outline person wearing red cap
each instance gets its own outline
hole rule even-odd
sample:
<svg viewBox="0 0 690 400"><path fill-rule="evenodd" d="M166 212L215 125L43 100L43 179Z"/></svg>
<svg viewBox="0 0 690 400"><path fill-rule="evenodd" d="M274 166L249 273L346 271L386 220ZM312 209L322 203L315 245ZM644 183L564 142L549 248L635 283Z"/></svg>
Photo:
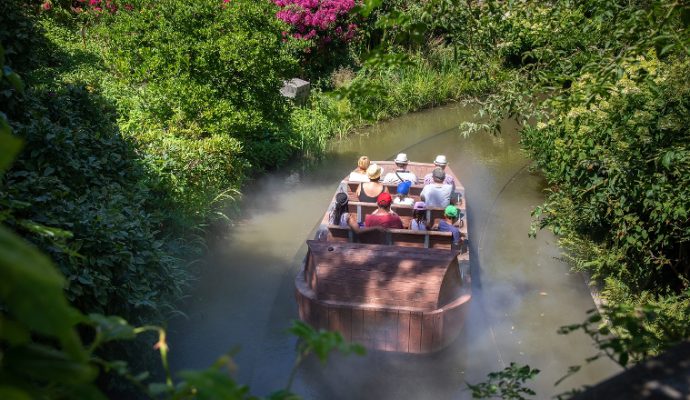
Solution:
<svg viewBox="0 0 690 400"><path fill-rule="evenodd" d="M403 227L402 221L400 217L390 209L392 201L392 197L389 193L385 192L378 195L377 200L378 209L371 214L365 217L365 227L371 227L380 226L386 228L393 228L402 229Z"/></svg>

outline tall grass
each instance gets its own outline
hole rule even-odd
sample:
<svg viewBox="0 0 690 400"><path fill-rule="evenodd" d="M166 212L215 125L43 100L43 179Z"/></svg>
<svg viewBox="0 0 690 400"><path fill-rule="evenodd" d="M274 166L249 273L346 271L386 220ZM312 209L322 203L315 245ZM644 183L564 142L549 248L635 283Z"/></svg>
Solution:
<svg viewBox="0 0 690 400"><path fill-rule="evenodd" d="M307 105L294 110L292 116L292 128L301 133L303 140L301 147L306 155L318 155L325 147L328 140L334 138L341 139L358 128L375 122L392 118L408 113L483 94L491 90L500 82L506 79L506 73L498 61L487 65L479 71L463 66L462 62L454 62L450 53L442 49L425 56L418 54L410 54L411 64L395 70L359 71L352 81L372 89L358 97L338 98L334 93L315 91Z"/></svg>

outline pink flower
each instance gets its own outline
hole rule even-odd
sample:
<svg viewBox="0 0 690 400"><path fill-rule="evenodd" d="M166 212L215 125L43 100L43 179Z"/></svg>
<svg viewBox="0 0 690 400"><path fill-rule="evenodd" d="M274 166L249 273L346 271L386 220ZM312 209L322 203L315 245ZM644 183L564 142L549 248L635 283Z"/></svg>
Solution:
<svg viewBox="0 0 690 400"><path fill-rule="evenodd" d="M44 11L48 11L52 9L53 6L51 2L49 1L45 1L41 6L41 7Z"/></svg>

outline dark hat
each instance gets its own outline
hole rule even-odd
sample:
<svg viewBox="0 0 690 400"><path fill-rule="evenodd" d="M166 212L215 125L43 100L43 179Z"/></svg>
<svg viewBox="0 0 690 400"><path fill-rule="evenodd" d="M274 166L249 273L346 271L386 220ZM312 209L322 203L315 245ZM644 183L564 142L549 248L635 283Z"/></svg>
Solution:
<svg viewBox="0 0 690 400"><path fill-rule="evenodd" d="M390 194L386 192L382 192L384 193L379 194L377 198L377 202L378 206L385 207L390 206L392 201L392 198Z"/></svg>
<svg viewBox="0 0 690 400"><path fill-rule="evenodd" d="M435 180L438 180L443 181L445 178L445 173L442 168L441 168L438 167L433 170L432 175Z"/></svg>

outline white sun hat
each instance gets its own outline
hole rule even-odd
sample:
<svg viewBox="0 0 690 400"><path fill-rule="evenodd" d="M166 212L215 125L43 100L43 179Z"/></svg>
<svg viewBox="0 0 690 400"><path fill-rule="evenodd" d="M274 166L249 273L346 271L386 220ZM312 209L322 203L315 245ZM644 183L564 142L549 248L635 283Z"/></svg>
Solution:
<svg viewBox="0 0 690 400"><path fill-rule="evenodd" d="M437 155L435 161L434 159L434 164L441 166L441 165L445 166L448 163L445 155Z"/></svg>
<svg viewBox="0 0 690 400"><path fill-rule="evenodd" d="M399 153L394 160L395 163L407 164L409 161L406 153Z"/></svg>

